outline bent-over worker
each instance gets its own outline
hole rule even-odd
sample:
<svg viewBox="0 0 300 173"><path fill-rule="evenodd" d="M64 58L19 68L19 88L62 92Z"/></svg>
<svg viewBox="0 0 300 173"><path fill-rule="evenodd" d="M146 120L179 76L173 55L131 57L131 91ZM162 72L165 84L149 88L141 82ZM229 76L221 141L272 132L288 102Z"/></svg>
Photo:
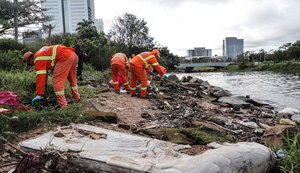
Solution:
<svg viewBox="0 0 300 173"><path fill-rule="evenodd" d="M75 53L74 48L68 47L61 45L54 45L52 46L45 46L40 49L34 54L31 52L26 52L23 56L23 61L26 62L29 67L34 65L36 72L36 97L31 100L33 104L37 102L42 99L45 91L45 86L47 82L47 75L48 70L53 69L53 73L52 84L57 100L59 107L63 108L67 106L67 101L64 93L66 80L68 80L71 88L72 98L75 101L80 101L80 96L78 90L76 76L76 66L78 62L78 57Z"/></svg>
<svg viewBox="0 0 300 173"><path fill-rule="evenodd" d="M157 71L161 78L162 78L165 73L166 73L166 69L158 63L157 58L161 57L160 56L160 53L158 49L155 49L150 52L143 52L137 55L131 59L130 64L131 81L130 82L131 92L131 96L136 96L136 88L137 80L139 80L141 84L141 88L140 95L141 98L145 98L147 95L147 86L148 84L147 79L147 75L146 73L150 70L151 66Z"/></svg>
<svg viewBox="0 0 300 173"><path fill-rule="evenodd" d="M111 60L112 78L115 91L115 92L119 93L120 91L120 86L118 80L118 74L120 74L123 82L123 85L129 94L130 90L130 88L128 82L127 76L126 69L129 69L129 62L127 56L123 53L120 52L113 55Z"/></svg>

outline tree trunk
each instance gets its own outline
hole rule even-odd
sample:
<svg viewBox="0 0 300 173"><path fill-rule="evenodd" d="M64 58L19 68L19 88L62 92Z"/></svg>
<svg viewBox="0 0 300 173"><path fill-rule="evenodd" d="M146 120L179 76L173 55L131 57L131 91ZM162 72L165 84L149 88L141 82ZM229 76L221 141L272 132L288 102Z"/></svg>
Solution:
<svg viewBox="0 0 300 173"><path fill-rule="evenodd" d="M14 11L14 25L15 31L14 29L15 33L14 31L15 40L18 41L18 10L17 6L18 2L17 0L14 0L14 8L15 6Z"/></svg>

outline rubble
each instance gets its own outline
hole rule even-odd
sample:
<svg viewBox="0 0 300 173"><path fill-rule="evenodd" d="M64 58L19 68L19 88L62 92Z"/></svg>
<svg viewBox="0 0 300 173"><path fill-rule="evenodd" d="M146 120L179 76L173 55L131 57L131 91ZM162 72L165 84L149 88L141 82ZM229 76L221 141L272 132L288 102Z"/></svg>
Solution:
<svg viewBox="0 0 300 173"><path fill-rule="evenodd" d="M210 85L209 82L189 76L185 76L180 80L174 73L165 80L161 80L153 81L155 88L150 86L148 89L148 99L142 99L135 97L131 97L125 93L117 94L106 89L94 98L88 99L84 105L85 112L83 116L92 121L90 124L112 130L154 138L176 144L190 145L190 148L186 148L180 152L189 155L199 155L199 158L204 157L199 154L211 149L211 147L206 146L212 142L227 143L249 142L259 146L263 145L271 148L275 146L279 148L283 145L284 141L283 135L294 132L299 123L299 110L287 108L278 112L270 105L258 102L250 98L250 96L233 96L227 91L219 87ZM98 134L93 134L90 138L103 138ZM218 168L225 167L221 163ZM92 87L100 87L96 85ZM168 172L168 168L164 171Z"/></svg>

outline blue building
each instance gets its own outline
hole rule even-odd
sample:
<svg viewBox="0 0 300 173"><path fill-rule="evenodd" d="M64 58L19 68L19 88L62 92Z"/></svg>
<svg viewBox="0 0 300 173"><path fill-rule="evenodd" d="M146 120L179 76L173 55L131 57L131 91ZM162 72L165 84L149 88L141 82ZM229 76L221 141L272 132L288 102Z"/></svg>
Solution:
<svg viewBox="0 0 300 173"><path fill-rule="evenodd" d="M242 39L238 39L235 37L226 37L223 41L223 55L226 62L229 59L236 61L238 56L244 53L244 40Z"/></svg>

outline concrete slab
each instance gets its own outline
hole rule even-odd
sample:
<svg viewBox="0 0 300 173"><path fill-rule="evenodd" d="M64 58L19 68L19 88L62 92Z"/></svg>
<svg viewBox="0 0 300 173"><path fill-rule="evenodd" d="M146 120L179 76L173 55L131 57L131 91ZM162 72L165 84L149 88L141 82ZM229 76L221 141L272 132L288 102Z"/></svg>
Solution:
<svg viewBox="0 0 300 173"><path fill-rule="evenodd" d="M24 141L20 143L20 147L36 150L44 149L45 148L58 150L64 152L70 151L74 152L78 152L80 158L89 159L104 162L111 165L116 165L122 167L140 171L147 171L156 164L162 161L168 161L192 157L175 151L183 148L187 148L191 147L187 145L183 146L174 144L167 142L149 138L128 134L118 132L84 124L74 124L68 127L62 127L55 131L51 131L38 137Z"/></svg>
<svg viewBox="0 0 300 173"><path fill-rule="evenodd" d="M270 149L263 145L252 142L242 142L234 144L223 144L223 145L212 143L215 149L209 150L200 155L194 156L185 155L178 152L178 150L191 147L187 145L178 145L163 141L129 134L122 133L88 125L82 124L74 124L67 127L62 127L55 131L51 131L38 137L21 142L20 146L24 148L36 150L55 149L64 152L70 151L78 153L78 157L75 163L84 163L87 167L100 169L95 172L127 172L133 173L137 172L172 173L214 173L237 172L250 173L255 172L266 173L275 163L274 154ZM125 169L120 170L112 169L111 167L106 169L107 165Z"/></svg>

